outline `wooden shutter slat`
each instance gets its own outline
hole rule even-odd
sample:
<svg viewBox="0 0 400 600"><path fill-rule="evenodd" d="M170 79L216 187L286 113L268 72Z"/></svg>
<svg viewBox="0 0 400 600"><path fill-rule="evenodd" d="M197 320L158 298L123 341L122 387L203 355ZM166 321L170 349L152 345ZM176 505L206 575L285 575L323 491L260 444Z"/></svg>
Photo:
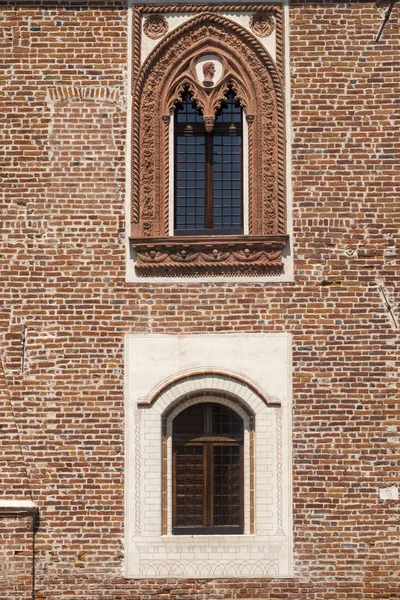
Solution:
<svg viewBox="0 0 400 600"><path fill-rule="evenodd" d="M174 520L176 526L185 527L189 527L204 526L204 494L205 490L204 481L204 449L203 445L191 445L177 445L175 449L175 508L174 512L175 516Z"/></svg>

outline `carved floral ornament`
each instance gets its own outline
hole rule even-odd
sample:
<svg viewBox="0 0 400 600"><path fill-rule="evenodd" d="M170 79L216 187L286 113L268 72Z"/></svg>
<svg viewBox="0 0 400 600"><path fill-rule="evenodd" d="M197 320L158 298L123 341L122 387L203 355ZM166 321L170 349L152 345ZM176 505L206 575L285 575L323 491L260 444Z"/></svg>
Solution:
<svg viewBox="0 0 400 600"><path fill-rule="evenodd" d="M268 53L251 33L236 23L216 13L205 9L165 36L149 56L141 68L134 86L132 163L132 214L131 243L137 255L136 269L139 275L159 274L166 275L238 274L243 275L273 274L282 269L282 249L286 242L285 163L285 126L282 76ZM169 236L169 128L170 116L185 91L190 92L202 113L206 129L212 131L216 114L228 90L233 90L245 113L248 130L248 145L249 235L200 237ZM217 78L210 64L202 62L201 78L195 70L200 58L213 55L216 59L208 61L220 65L222 74Z"/></svg>
<svg viewBox="0 0 400 600"><path fill-rule="evenodd" d="M282 251L287 241L278 236L267 239L255 236L246 240L240 239L240 236L228 236L229 240L222 238L212 241L176 238L144 241L136 241L135 246L138 256L137 266L144 275L152 276L202 275L203 273L239 275L275 274L280 272L282 261Z"/></svg>

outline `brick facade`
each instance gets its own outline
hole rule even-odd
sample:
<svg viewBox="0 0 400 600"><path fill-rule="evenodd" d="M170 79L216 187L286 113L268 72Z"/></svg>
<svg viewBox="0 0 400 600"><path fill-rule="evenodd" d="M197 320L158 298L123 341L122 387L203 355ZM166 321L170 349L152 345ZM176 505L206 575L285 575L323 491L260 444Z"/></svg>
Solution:
<svg viewBox="0 0 400 600"><path fill-rule="evenodd" d="M213 600L242 598L328 600L397 600L399 559L398 501L380 499L379 489L398 484L399 415L396 400L399 362L396 347L400 314L395 290L398 274L399 115L398 24L400 9L395 6L380 42L374 42L384 15L375 2L292 2L290 9L290 55L292 98L295 282L291 283L125 283L125 162L127 91L127 9L124 2L94 0L86 3L9 1L1 3L2 48L2 174L7 182L2 200L3 250L0 320L4 372L1 459L2 497L11 500L33 499L41 511L35 547L36 600L158 598ZM290 332L293 339L293 486L294 578L281 580L126 580L120 575L124 560L124 337L126 333L178 334ZM1 565L0 597L15 600L27 597L32 575L28 545L29 519L0 519L7 558Z"/></svg>

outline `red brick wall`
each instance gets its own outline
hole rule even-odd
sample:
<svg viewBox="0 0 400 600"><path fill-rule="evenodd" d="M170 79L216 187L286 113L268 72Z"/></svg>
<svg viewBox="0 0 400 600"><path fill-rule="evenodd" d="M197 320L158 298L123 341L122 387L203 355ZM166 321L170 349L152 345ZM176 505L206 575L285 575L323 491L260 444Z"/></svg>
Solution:
<svg viewBox="0 0 400 600"><path fill-rule="evenodd" d="M32 578L33 574L32 565L32 555L33 551L32 538L32 519L28 516L6 516L0 515L0 598L6 600L32 600Z"/></svg>
<svg viewBox="0 0 400 600"><path fill-rule="evenodd" d="M40 508L41 520L36 549L36 594L41 600L155 598L219 600L239 597L294 600L398 600L399 520L395 501L380 501L378 490L396 482L399 455L396 354L396 328L382 298L382 286L398 321L400 317L394 288L398 280L399 115L396 106L399 96L399 9L396 5L380 43L374 42L382 17L374 2L293 2L290 11L291 35L295 273L294 284L125 284L124 232L126 33L126 6L121 2L107 0L82 4L62 2L3 2L1 8L2 98L2 174L6 179L1 209L5 244L1 274L1 311L2 351L10 403L1 434L13 443L20 476L16 478L4 468L2 486L9 499L32 496ZM125 332L179 333L221 331L292 332L294 343L294 444L294 578L290 580L239 581L126 581L122 577L124 434L123 359ZM0 447L9 465L9 442ZM5 588L0 597L11 598Z"/></svg>

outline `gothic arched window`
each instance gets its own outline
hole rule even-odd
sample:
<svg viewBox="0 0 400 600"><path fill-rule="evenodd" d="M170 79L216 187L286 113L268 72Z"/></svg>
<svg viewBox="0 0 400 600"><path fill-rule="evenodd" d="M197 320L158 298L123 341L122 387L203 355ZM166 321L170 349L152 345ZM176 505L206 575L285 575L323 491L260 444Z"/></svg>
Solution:
<svg viewBox="0 0 400 600"><path fill-rule="evenodd" d="M135 81L133 98L131 240L137 276L268 275L281 273L283 269L283 251L288 241L286 222L286 145L283 53L278 51L275 61L254 33L228 18L199 8L197 13L168 33L154 48L138 71ZM283 26L279 25L279 39L283 39Z"/></svg>
<svg viewBox="0 0 400 600"><path fill-rule="evenodd" d="M189 91L185 90L174 112L174 133L175 157L174 234L243 234L243 125L243 111L232 90L227 91L220 107L216 112L215 122L211 131L205 127L202 113Z"/></svg>
<svg viewBox="0 0 400 600"><path fill-rule="evenodd" d="M244 529L243 488L243 443L244 433L243 420L232 410L220 404L214 403L200 403L185 409L174 418L173 425L173 534L242 534Z"/></svg>

